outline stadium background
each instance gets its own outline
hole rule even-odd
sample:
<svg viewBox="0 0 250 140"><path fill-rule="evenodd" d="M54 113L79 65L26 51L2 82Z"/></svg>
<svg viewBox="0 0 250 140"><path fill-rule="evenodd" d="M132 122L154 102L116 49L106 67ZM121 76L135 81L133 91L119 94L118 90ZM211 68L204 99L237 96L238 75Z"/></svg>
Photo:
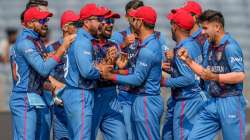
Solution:
<svg viewBox="0 0 250 140"><path fill-rule="evenodd" d="M244 53L245 71L247 75L247 78L244 84L244 93L248 100L250 100L249 89L250 91L250 77L249 79L250 73L249 71L250 67L250 53L248 48L250 47L249 43L250 35L250 0L196 0L201 3L203 7L203 10L210 9L220 10L223 14L225 18L225 25L226 31L236 38L240 45ZM121 14L122 18L116 21L114 30L121 30L127 27L128 24L124 18L125 11L124 8L128 0L48 0L49 4L49 8L54 14L49 23L50 33L50 41L53 41L60 37L60 17L63 11L67 9L71 9L79 13L80 8L85 4L90 2L94 2L100 5L104 5ZM11 131L11 126L10 122L11 120L8 107L8 97L10 93L11 85L11 78L9 66L8 64L0 64L0 140L6 140L10 139ZM0 0L0 38L1 40L5 38L5 29L9 27L13 27L21 29L20 20L20 13L23 11L28 0ZM172 48L176 45L171 39L170 29L170 25L168 21L165 17L168 12L173 8L181 6L186 0L143 0L146 5L149 5L155 8L158 14L156 30L161 31L165 36L167 41L167 45ZM247 131L250 136L250 107L248 104L248 122L249 122ZM162 94L166 100L169 95L169 93L166 89L162 89Z"/></svg>

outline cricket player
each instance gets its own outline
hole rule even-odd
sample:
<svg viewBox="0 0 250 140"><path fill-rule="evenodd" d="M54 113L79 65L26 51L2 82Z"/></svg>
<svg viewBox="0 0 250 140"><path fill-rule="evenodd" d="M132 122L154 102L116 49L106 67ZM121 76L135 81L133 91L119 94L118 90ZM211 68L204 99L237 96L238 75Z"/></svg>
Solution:
<svg viewBox="0 0 250 140"><path fill-rule="evenodd" d="M53 14L48 11L41 11L38 7L33 7L26 10L24 14L24 22L25 27L22 32L19 36L14 46L11 50L10 56L12 69L13 79L13 87L11 95L9 104L12 115L13 127L13 139L16 140L22 139L26 140L43 139L48 139L50 134L43 134L48 131L43 128L44 123L41 123L40 118L43 118L43 115L47 115L48 109L43 97L42 91L43 89L43 83L52 69L57 65L60 60L60 58L66 51L75 37L75 34L65 39L65 41L54 54L50 57L47 56L47 51L42 41L41 42L41 37L47 36L46 35L48 27L48 20Z"/></svg>
<svg viewBox="0 0 250 140"><path fill-rule="evenodd" d="M199 16L200 16L202 12L202 8L200 4L198 2L192 1L187 1L183 7L180 7L190 13L193 17L195 22L193 27L190 32L190 36L199 44L199 48L196 48L201 50L202 57L200 61L203 61L205 56L204 56L207 51L206 49L205 51L205 45L206 37L203 33L202 35L202 30L199 24ZM173 138L173 125L174 107L176 101L171 95L167 102L167 115L165 119L166 122L165 122L162 133L163 134L162 139L165 140L172 140ZM203 92L201 92L201 95L206 99L205 85L204 81L200 81L200 86ZM168 53L173 53L169 51L166 53L168 60L168 62L164 62L165 64L170 66L170 63L172 59L172 55ZM164 68L165 70L169 69L171 68Z"/></svg>
<svg viewBox="0 0 250 140"><path fill-rule="evenodd" d="M196 73L204 80L209 80L208 93L210 94L211 98L206 102L201 111L191 133L189 137L190 140L209 140L214 138L219 130L222 130L223 139L232 140L238 139L242 140L246 138L245 128L246 124L246 104L245 99L242 93L243 87L243 81L245 77L243 58L242 50L236 40L224 31L224 18L221 12L213 10L207 10L202 13L200 19L203 30L208 37L209 45L208 50L208 54L206 60L207 65L208 66L204 67L194 62L189 56L190 54L185 49L179 50L178 54L181 59Z"/></svg>
<svg viewBox="0 0 250 140"><path fill-rule="evenodd" d="M133 17L131 17L130 13L142 6L144 6L143 1L138 0L135 0L128 2L126 6L125 5L126 17L129 24L129 27L123 31L119 32L114 32L111 39L120 44L121 51L127 54L128 56L128 63L125 68L128 72L129 73L133 73L135 67L137 55L139 51L139 44L138 35L135 33L133 25ZM130 140L134 139L133 136L133 131L131 125L131 111L133 102L136 96L134 93L138 92L138 88L134 86L128 85L119 85L119 92L118 99L121 104L122 108L122 111L128 135L128 140ZM162 50L166 50L167 49L166 42L162 34L161 33L156 31L156 33L155 31L157 37L160 41L161 42ZM163 54L163 60L165 59L164 52Z"/></svg>
<svg viewBox="0 0 250 140"><path fill-rule="evenodd" d="M66 56L65 74L65 78L66 86L63 93L61 97L63 101L65 113L66 114L69 134L70 139L77 140L90 140L91 134L92 109L93 105L93 99L94 89L96 85L95 80L100 79L100 73L101 65L95 66L93 62L93 48L92 41L97 35L98 28L103 20L103 16L107 14L93 3L89 3L84 6L80 11L80 21L82 24L78 30L76 40L72 43L72 47L68 50L68 54Z"/></svg>
<svg viewBox="0 0 250 140"><path fill-rule="evenodd" d="M127 140L127 136L125 127L123 117L120 111L120 105L117 99L117 85L115 82L102 79L97 80L97 86L95 90L94 97L94 103L92 123L92 134L91 139L96 139L96 136L99 129L100 128L105 140L117 140L115 139L123 140ZM115 65L119 54L119 47L116 43L109 40L112 34L113 26L115 22L115 19L120 18L119 14L115 13L109 9L103 7L103 10L108 10L109 12L104 17L104 19L99 29L99 33L98 38L92 41L94 53L93 57L96 64L101 63L109 65Z"/></svg>
<svg viewBox="0 0 250 140"><path fill-rule="evenodd" d="M69 140L70 136L69 138L67 127L68 127L67 123L67 119L64 110L63 106L63 102L59 99L56 97L58 96L62 93L65 86L64 71L65 59L66 61L65 57L63 57L58 65L51 71L49 79L50 79L52 83L55 83L56 89L55 88L56 93L49 93L52 94L56 94L58 95L53 95L55 100L53 112L53 129L54 139L57 140ZM61 22L60 26L63 34L61 38L57 41L48 46L47 48L50 52L54 52L64 43L63 38L70 35L75 34L77 31L77 24L79 20L79 15L77 15L74 11L70 10L65 10L67 11L64 11L61 17Z"/></svg>
<svg viewBox="0 0 250 140"><path fill-rule="evenodd" d="M171 78L163 79L163 85L171 88L172 95L171 95L174 101L174 110L172 110L173 114L173 129L169 131L171 132L172 130L174 139L187 139L190 132L197 117L196 117L201 107L203 100L200 94L201 90L199 86L199 81L196 77L194 72L182 62L178 56L176 55L178 50L181 48L185 48L192 54L192 58L198 63L202 63L202 60L200 60L201 54L201 50L196 48L200 48L198 44L194 39L189 36L190 32L194 25L194 21L192 15L184 9L175 9L170 12L167 17L170 21L171 24L172 38L177 44L174 50L174 57L172 63L171 63L173 71L172 70Z"/></svg>
<svg viewBox="0 0 250 140"><path fill-rule="evenodd" d="M130 15L134 18L133 24L135 28L135 32L137 33L140 40L141 40L140 49L136 59L136 63L134 71L128 75L114 74L111 73L106 70L104 71L102 76L106 79L112 80L121 84L135 86L137 86L139 90L135 93L136 96L133 103L132 108L131 116L133 123L132 123L134 130L133 130L136 140L151 140L160 139L160 119L162 115L163 109L163 101L160 95L161 66L162 56L162 52L161 45L159 40L156 36L154 29L157 18L156 11L152 8L148 6L141 6Z"/></svg>

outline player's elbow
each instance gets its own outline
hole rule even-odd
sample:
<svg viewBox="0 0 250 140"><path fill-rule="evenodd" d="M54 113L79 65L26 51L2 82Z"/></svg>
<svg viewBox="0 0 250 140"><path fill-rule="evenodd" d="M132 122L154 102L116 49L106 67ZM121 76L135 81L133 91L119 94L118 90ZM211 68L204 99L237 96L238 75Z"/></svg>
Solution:
<svg viewBox="0 0 250 140"><path fill-rule="evenodd" d="M195 84L195 80L196 82L195 77L196 76L189 76L187 77L186 78L186 84L187 82L190 86L191 85Z"/></svg>
<svg viewBox="0 0 250 140"><path fill-rule="evenodd" d="M50 72L49 70L43 69L39 69L37 72L43 77L48 77L48 76Z"/></svg>
<svg viewBox="0 0 250 140"><path fill-rule="evenodd" d="M143 79L139 77L135 77L134 82L134 86L141 86L144 80Z"/></svg>

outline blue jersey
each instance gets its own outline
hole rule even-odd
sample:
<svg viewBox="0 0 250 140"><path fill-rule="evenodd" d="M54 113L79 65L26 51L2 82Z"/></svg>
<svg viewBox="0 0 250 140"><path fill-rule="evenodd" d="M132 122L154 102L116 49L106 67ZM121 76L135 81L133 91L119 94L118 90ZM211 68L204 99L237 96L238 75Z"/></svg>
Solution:
<svg viewBox="0 0 250 140"><path fill-rule="evenodd" d="M54 78L60 82L65 83L64 74L64 67L66 66L64 66L66 62L66 57L64 56L60 58L62 59L61 60L57 66L50 72L50 76L54 77ZM60 38L59 40L53 43L48 46L47 45L47 49L49 52L53 52L57 51L57 50L63 43L63 38Z"/></svg>
<svg viewBox="0 0 250 140"><path fill-rule="evenodd" d="M102 42L98 40L92 40L93 48L94 52L93 50L93 60L95 64L101 63L101 62L105 61L105 60L107 53L107 52L110 47L116 47L118 51L117 54L118 57L119 49L118 45L110 40L105 40L105 42ZM107 87L116 86L116 84L114 82L102 79L99 79L97 82L97 87L100 88Z"/></svg>
<svg viewBox="0 0 250 140"><path fill-rule="evenodd" d="M29 92L38 93L38 94L42 93L42 87L43 83L47 77L50 72L58 63L54 58L50 58L46 60L45 57L48 52L46 48L40 38L39 34L34 31L30 29L25 28L18 37L15 44L12 49L11 47L10 55L12 70L14 86L12 91L15 92Z"/></svg>
<svg viewBox="0 0 250 140"><path fill-rule="evenodd" d="M207 65L205 61L204 60L206 59L208 50L208 45L209 47L207 38L203 33L202 35L202 30L200 27L196 32L192 33L191 37L198 43L198 47L200 47L196 49L200 49L203 62L201 63L204 68ZM200 86L202 90L207 91L207 82L201 79L200 80Z"/></svg>
<svg viewBox="0 0 250 140"><path fill-rule="evenodd" d="M91 34L86 31L82 28L80 28L79 30L78 28L77 36L71 47L69 48L68 53L66 56L65 75L65 77L66 85L71 87L87 89L93 89L95 86L95 80L100 78L100 74L98 70L96 69L94 65L92 55L93 57L93 46L91 40L95 39L91 36Z"/></svg>
<svg viewBox="0 0 250 140"><path fill-rule="evenodd" d="M173 71L171 75L171 78L167 78L166 82L165 83L167 87L171 87L172 92L173 96L177 99L181 99L192 98L200 96L199 94L198 94L201 90L199 86L199 77L181 60L180 59L177 55L177 51L182 47L186 48L189 54L189 55L196 63L201 64L202 62L201 50L196 48L200 47L199 46L195 40L194 40L190 37L189 37L179 43L174 49L174 57L172 63Z"/></svg>
<svg viewBox="0 0 250 140"><path fill-rule="evenodd" d="M129 74L132 74L134 71L136 63L136 59L137 59L140 48L139 45L139 40L135 40L135 42L127 47L123 48L121 48L121 51L127 53L128 55L128 63L126 67L126 70L127 68ZM130 27L125 30L121 32L114 32L114 33L110 39L116 42L121 45L124 41L126 36L131 34L131 29ZM168 49L166 43L166 42L162 34L161 33L156 31L155 34L156 37L160 42L162 54L162 58L164 62L165 58L164 50L165 51ZM135 86L127 85L120 85L119 88L120 90L130 92L139 92L140 88Z"/></svg>
<svg viewBox="0 0 250 140"><path fill-rule="evenodd" d="M140 85L140 94L153 95L158 95L160 94L160 90L161 70L162 52L161 45L155 34L153 34L144 40L140 46L140 50L137 57L135 67L133 73L130 74L125 76L126 75L117 75L116 79L119 83L124 84L126 84L139 87Z"/></svg>
<svg viewBox="0 0 250 140"><path fill-rule="evenodd" d="M243 54L241 49L239 45L229 34L225 34L221 41L219 45L217 46L210 45L208 51L207 64L207 68L211 70L213 72L217 74L223 74L233 72L244 72ZM235 84L227 84L221 83L214 81L209 81L209 87L208 91L211 96L216 97L222 97L238 95L242 94L243 86L243 82L242 82Z"/></svg>
<svg viewBox="0 0 250 140"><path fill-rule="evenodd" d="M206 45L207 37L203 34L202 33L202 29L200 28L190 36L198 43L199 47L200 50L201 48L201 52L203 59L206 54L204 53L207 53L207 49L205 43Z"/></svg>

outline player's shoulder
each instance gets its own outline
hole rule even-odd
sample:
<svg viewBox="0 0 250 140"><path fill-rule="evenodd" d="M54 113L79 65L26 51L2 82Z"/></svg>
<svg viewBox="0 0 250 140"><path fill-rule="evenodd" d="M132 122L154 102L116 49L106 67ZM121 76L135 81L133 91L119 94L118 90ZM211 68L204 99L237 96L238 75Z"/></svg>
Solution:
<svg viewBox="0 0 250 140"><path fill-rule="evenodd" d="M21 38L17 41L15 46L17 50L18 51L22 51L29 48L31 49L34 48L34 43L31 41L33 40L31 40L26 37L23 37Z"/></svg>

